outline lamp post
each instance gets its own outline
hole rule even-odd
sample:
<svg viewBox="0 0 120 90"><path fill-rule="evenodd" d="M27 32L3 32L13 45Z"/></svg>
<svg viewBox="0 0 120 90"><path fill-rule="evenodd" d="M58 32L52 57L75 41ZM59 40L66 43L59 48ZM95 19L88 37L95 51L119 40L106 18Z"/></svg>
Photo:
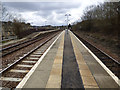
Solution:
<svg viewBox="0 0 120 90"><path fill-rule="evenodd" d="M67 18L67 28L68 30L68 26L69 16L71 16L71 14L65 14L65 15Z"/></svg>
<svg viewBox="0 0 120 90"><path fill-rule="evenodd" d="M45 27L47 22L48 21L45 21Z"/></svg>

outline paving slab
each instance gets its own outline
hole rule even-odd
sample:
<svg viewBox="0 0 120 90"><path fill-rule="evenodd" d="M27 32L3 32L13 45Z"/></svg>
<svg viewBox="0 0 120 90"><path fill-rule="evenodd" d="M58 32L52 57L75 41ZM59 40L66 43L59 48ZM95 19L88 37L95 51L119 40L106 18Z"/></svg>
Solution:
<svg viewBox="0 0 120 90"><path fill-rule="evenodd" d="M89 71L91 70L85 70L87 69L83 70L80 69L79 71L82 77L83 76L92 76L91 72Z"/></svg>
<svg viewBox="0 0 120 90"><path fill-rule="evenodd" d="M99 75L94 75L94 76L98 83L100 88L119 88L119 90L120 90L120 88L110 76L107 76L103 75L105 76Z"/></svg>
<svg viewBox="0 0 120 90"><path fill-rule="evenodd" d="M97 87L97 84L95 80L92 76L82 76L82 81L83 79L84 86L93 86Z"/></svg>
<svg viewBox="0 0 120 90"><path fill-rule="evenodd" d="M95 64L87 64L93 75L98 75L109 76L109 74L97 63Z"/></svg>
<svg viewBox="0 0 120 90"><path fill-rule="evenodd" d="M24 86L23 88L45 88L47 81L49 77L49 72L51 71L47 70L48 71L42 70L38 70L40 71L35 71L27 82Z"/></svg>
<svg viewBox="0 0 120 90"><path fill-rule="evenodd" d="M87 64L98 64L95 60L91 55L91 54L88 53L90 52L85 52L89 54L82 54L82 55L84 59Z"/></svg>

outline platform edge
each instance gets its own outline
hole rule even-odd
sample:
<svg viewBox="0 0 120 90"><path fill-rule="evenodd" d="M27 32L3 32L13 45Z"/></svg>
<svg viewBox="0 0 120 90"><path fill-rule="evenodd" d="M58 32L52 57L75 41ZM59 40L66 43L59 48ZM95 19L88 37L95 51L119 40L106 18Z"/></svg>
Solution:
<svg viewBox="0 0 120 90"><path fill-rule="evenodd" d="M103 61L99 61L101 60L93 53L92 52L91 50L86 47L87 46L83 44L74 34L70 31L75 37L86 49L95 59L105 70L113 79L120 87L120 82L119 78L112 73L102 62Z"/></svg>
<svg viewBox="0 0 120 90"><path fill-rule="evenodd" d="M23 87L29 78L35 70L37 67L41 62L45 56L51 48L62 34L64 32L62 31L59 35L50 46L40 58L37 62L32 68L26 75L22 80L17 86L16 89L19 88L23 88Z"/></svg>

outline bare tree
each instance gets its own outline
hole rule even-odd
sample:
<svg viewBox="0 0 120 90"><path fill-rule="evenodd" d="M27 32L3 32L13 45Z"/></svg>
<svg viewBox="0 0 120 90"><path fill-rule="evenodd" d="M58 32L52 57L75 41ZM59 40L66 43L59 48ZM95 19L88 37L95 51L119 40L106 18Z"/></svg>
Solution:
<svg viewBox="0 0 120 90"><path fill-rule="evenodd" d="M5 22L4 31L8 32L12 32L19 38L21 38L20 34L22 34L20 33L28 29L28 26L25 22L25 21L20 14L16 14L15 12L11 12L7 11L6 7L3 5L2 6L2 21L4 21Z"/></svg>

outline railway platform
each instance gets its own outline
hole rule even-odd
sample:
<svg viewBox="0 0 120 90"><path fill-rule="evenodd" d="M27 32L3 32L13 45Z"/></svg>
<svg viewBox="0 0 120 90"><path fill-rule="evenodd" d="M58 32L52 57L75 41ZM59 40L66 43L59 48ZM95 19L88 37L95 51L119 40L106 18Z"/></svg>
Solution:
<svg viewBox="0 0 120 90"><path fill-rule="evenodd" d="M120 88L120 80L103 64L87 47L70 31L65 30L60 34L52 44L41 57L31 70L30 70L20 83L18 85L16 88L80 88L87 89L89 88L102 89L109 88L107 89L119 90Z"/></svg>

